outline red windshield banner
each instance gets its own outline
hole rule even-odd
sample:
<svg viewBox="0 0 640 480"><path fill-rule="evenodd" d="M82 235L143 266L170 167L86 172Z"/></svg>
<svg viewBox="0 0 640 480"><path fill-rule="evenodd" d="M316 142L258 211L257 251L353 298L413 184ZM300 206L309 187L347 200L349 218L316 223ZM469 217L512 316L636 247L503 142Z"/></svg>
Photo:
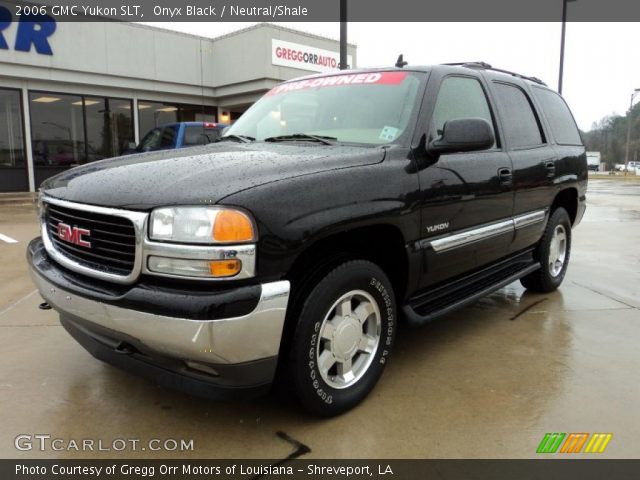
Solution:
<svg viewBox="0 0 640 480"><path fill-rule="evenodd" d="M407 72L373 72L369 73L347 74L320 77L285 83L279 85L270 90L266 95L276 95L281 93L311 88L319 88L336 86L361 84L366 85L398 85L402 83L407 76Z"/></svg>

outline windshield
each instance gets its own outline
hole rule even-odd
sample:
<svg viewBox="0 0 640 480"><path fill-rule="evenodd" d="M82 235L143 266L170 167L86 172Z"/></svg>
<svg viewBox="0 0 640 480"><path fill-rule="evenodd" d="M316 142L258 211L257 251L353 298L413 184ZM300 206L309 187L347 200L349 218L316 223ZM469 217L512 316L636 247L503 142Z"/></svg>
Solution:
<svg viewBox="0 0 640 480"><path fill-rule="evenodd" d="M390 144L402 135L408 127L413 110L417 107L417 95L422 75L412 72L389 71L353 74L344 74L314 78L281 84L272 89L246 112L225 132L225 136L234 135L254 138L259 141L275 137L303 134L334 138L339 142L373 144Z"/></svg>

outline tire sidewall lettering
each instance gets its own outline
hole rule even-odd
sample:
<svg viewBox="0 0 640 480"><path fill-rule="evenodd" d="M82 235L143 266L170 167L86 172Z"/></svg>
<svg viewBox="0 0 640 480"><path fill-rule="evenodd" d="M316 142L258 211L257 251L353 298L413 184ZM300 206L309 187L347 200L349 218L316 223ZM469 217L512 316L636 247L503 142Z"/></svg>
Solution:
<svg viewBox="0 0 640 480"><path fill-rule="evenodd" d="M377 277L371 276L367 285L363 285L362 289L373 295L381 314L382 319L382 329L380 342L375 355L379 358L371 363L369 370L376 364L383 365L387 363L393 341L393 336L396 322L395 320L393 299L388 292L384 284ZM315 391L316 395L326 404L332 404L334 400L334 395L339 394L340 390L334 389L323 381L319 371L316 356L317 347L322 320L314 323L313 328L313 332L309 338L308 361L307 365L308 369L308 376L311 388ZM357 387L360 383L359 382L349 388Z"/></svg>

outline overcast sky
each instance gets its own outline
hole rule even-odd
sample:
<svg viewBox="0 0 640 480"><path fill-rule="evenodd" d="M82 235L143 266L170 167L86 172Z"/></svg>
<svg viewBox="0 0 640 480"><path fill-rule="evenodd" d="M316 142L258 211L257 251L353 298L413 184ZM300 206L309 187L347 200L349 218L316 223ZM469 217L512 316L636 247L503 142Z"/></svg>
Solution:
<svg viewBox="0 0 640 480"><path fill-rule="evenodd" d="M557 90L561 24L553 23L349 23L348 41L357 45L357 62L359 67L392 65L400 52L409 63L423 65L462 61L485 61L497 67L540 78L552 88ZM634 88L640 88L640 64L638 50L639 23L571 23L567 25L563 94L573 111L580 129L591 130L592 123L611 113L623 114L629 107L630 96ZM215 23L176 22L149 24L208 37L214 37L252 25L252 23ZM280 23L284 26L336 39L339 39L339 23Z"/></svg>

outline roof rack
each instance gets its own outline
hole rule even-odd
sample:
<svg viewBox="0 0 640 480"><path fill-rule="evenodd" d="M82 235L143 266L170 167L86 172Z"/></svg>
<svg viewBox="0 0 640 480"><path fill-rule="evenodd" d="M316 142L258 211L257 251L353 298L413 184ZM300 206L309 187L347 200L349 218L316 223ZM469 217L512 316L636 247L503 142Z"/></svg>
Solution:
<svg viewBox="0 0 640 480"><path fill-rule="evenodd" d="M536 77L527 76L510 71L493 67L489 64L485 62L479 61L472 62L446 63L442 65L453 66L463 66L461 67L480 69L489 70L510 75L519 78L531 81L542 85L547 86L547 84L538 78Z"/></svg>

